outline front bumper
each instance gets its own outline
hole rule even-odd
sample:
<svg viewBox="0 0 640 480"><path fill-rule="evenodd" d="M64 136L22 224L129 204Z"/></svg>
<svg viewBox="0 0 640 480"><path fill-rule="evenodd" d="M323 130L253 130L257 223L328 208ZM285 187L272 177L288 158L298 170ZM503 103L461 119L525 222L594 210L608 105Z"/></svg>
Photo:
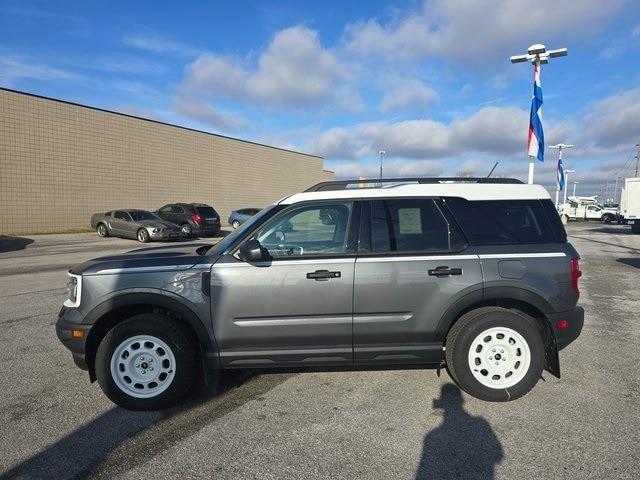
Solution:
<svg viewBox="0 0 640 480"><path fill-rule="evenodd" d="M80 368L84 370L88 369L85 357L85 352L86 340L92 325L82 324L83 318L78 309L63 306L58 315L57 321L55 325L57 337L63 344L67 348L71 351L75 364ZM82 332L82 336L74 336L74 332Z"/></svg>
<svg viewBox="0 0 640 480"><path fill-rule="evenodd" d="M182 234L180 230L170 231L165 231L154 233L150 230L149 231L150 239L155 240L175 240L180 239Z"/></svg>
<svg viewBox="0 0 640 480"><path fill-rule="evenodd" d="M581 333L584 323L584 309L581 307L576 307L572 310L554 314L547 315L548 318L552 326L556 339L557 346L559 350L563 349L577 339Z"/></svg>

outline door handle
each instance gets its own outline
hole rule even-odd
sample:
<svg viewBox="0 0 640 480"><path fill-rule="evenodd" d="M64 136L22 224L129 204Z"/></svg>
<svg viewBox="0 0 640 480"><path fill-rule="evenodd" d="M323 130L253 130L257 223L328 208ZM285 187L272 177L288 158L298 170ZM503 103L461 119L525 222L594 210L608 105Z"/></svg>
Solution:
<svg viewBox="0 0 640 480"><path fill-rule="evenodd" d="M317 281L321 281L326 280L333 278L341 278L341 271L318 270L314 271L316 272L310 272L306 274L306 279L313 279Z"/></svg>
<svg viewBox="0 0 640 480"><path fill-rule="evenodd" d="M439 266L434 269L429 269L428 272L429 275L439 277L443 276L458 275L462 275L462 268L450 268L447 266Z"/></svg>

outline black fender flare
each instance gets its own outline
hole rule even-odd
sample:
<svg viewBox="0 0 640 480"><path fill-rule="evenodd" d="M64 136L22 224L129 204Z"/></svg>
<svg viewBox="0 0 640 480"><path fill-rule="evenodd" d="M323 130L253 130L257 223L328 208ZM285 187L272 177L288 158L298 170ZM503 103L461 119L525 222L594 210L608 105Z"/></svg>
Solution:
<svg viewBox="0 0 640 480"><path fill-rule="evenodd" d="M457 318L467 310L496 302L514 301L528 306L539 312L545 321L544 329L548 339L546 347L546 369L555 376L560 378L560 370L557 343L554 331L547 315L555 311L549 302L536 292L515 286L493 286L471 292L459 299L447 310L438 323L437 332L437 341L444 343L447 333Z"/></svg>
<svg viewBox="0 0 640 480"><path fill-rule="evenodd" d="M437 335L438 339L443 341L451 326L461 314L475 305L481 306L491 301L510 300L527 304L539 311L543 314L546 320L546 314L554 311L550 303L538 294L532 291L523 288L511 286L496 286L475 290L470 292L461 298L457 299L455 303L449 307L439 321L437 329Z"/></svg>
<svg viewBox="0 0 640 480"><path fill-rule="evenodd" d="M169 310L178 315L194 332L205 356L215 358L217 350L215 338L212 332L208 331L204 322L188 305L173 296L170 292L162 291L163 293L123 291L105 300L92 309L82 320L82 325L94 325L111 312L122 307L141 305L148 305ZM107 333L101 329L90 328L85 343L85 354L91 380L95 379L95 374L93 366L93 351L97 348L95 336Z"/></svg>

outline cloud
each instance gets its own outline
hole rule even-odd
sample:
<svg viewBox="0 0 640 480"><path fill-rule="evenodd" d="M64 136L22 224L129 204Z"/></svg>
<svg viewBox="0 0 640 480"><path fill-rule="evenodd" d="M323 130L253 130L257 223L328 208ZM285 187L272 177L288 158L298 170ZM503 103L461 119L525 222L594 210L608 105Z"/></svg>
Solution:
<svg viewBox="0 0 640 480"><path fill-rule="evenodd" d="M212 99L232 99L238 101L255 103L269 107L283 109L307 109L311 107L336 107L342 110L355 111L362 108L362 101L357 93L348 84L350 68L338 59L337 55L321 45L317 33L303 26L295 26L278 32L266 49L259 57L256 65L234 58L207 53L199 56L187 69L186 77L179 89L179 94Z"/></svg>
<svg viewBox="0 0 640 480"><path fill-rule="evenodd" d="M480 109L468 117L452 121L448 124L430 119L420 119L395 122L368 122L346 127L333 128L317 136L310 141L306 148L316 153L330 158L357 159L375 155L379 149L383 148L396 157L419 159L434 159L443 158L465 151L469 151L502 155L513 154L524 151L525 135L528 115L526 111L513 107L501 107L489 106Z"/></svg>
<svg viewBox="0 0 640 480"><path fill-rule="evenodd" d="M621 148L627 148L638 142L640 138L640 87L620 92L595 103L590 112L584 119L584 134L581 138L583 142L587 142L604 149Z"/></svg>
<svg viewBox="0 0 640 480"><path fill-rule="evenodd" d="M389 86L389 92L384 95L380 103L380 108L383 112L387 112L404 109L408 107L416 109L423 110L426 104L439 98L438 93L432 88L426 85L422 82L414 79L405 81L395 86Z"/></svg>
<svg viewBox="0 0 640 480"><path fill-rule="evenodd" d="M578 2L559 2L555 0L540 0L534 5L528 0L490 0L486 1L468 0L431 0L423 2L422 7L385 23L373 18L348 25L345 34L345 46L349 51L363 55L384 56L390 59L413 59L428 56L444 57L476 65L505 62L513 52L514 45L524 49L536 38L543 38L552 41L592 36L604 26L619 10L626 0L612 0L605 2L598 0L582 0ZM567 21L570 17L572 25L580 25L580 28L567 28Z"/></svg>
<svg viewBox="0 0 640 480"><path fill-rule="evenodd" d="M152 34L131 34L125 36L123 39L123 43L127 46L155 53L168 54L176 54L188 56L193 56L199 53L197 49L184 43Z"/></svg>
<svg viewBox="0 0 640 480"><path fill-rule="evenodd" d="M16 80L24 79L49 80L76 80L83 77L72 72L45 64L20 57L11 56L0 57L0 81L5 84L9 84Z"/></svg>
<svg viewBox="0 0 640 480"><path fill-rule="evenodd" d="M411 161L391 160L385 160L383 166L383 177L388 178L413 177L421 176L426 177L443 175L444 167L440 162L428 160ZM333 166L336 178L340 179L365 177L366 178L377 178L379 175L379 165L375 164L365 164L358 162L351 162L337 164Z"/></svg>
<svg viewBox="0 0 640 480"><path fill-rule="evenodd" d="M205 102L189 99L182 97L176 97L173 102L173 108L178 114L186 116L209 125L223 130L234 131L239 130L245 127L247 123L246 119L238 116L222 112L213 108L212 106Z"/></svg>

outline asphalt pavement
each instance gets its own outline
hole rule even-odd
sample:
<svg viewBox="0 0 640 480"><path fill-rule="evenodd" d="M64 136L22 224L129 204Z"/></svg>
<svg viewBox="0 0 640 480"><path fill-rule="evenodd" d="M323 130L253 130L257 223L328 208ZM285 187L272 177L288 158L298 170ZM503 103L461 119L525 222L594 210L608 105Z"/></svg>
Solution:
<svg viewBox="0 0 640 480"><path fill-rule="evenodd" d="M94 234L50 235L0 241L0 478L8 478L318 478L487 478L583 479L640 479L640 236L630 235L630 227L580 223L567 226L570 240L582 255L581 303L587 312L582 336L561 353L562 379L546 374L530 394L511 403L485 403L460 392L445 373L439 379L432 370L305 372L263 373L255 371L227 372L197 398L168 412L134 413L115 407L73 362L55 336L54 321L65 296L66 269L71 265L99 255L115 253L139 247L135 241L97 238Z"/></svg>

